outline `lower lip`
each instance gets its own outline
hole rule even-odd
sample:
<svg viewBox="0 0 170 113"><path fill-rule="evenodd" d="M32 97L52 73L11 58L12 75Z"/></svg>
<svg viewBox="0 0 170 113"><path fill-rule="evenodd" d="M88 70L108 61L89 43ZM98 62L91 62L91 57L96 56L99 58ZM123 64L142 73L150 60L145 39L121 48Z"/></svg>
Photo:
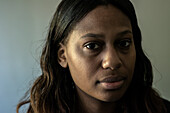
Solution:
<svg viewBox="0 0 170 113"><path fill-rule="evenodd" d="M112 83L108 82L102 82L101 84L104 89L109 90L116 90L121 88L124 82L124 80L120 80L122 81L110 82Z"/></svg>

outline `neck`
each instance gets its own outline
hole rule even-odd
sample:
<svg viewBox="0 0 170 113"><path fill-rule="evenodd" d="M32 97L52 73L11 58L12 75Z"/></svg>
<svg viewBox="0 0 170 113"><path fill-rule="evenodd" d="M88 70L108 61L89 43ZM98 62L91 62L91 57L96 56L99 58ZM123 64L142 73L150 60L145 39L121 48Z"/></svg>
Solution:
<svg viewBox="0 0 170 113"><path fill-rule="evenodd" d="M79 89L79 91L77 91L77 95L78 94L76 101L77 99L76 106L76 113L115 113L116 103L114 102L105 102L94 98L85 93Z"/></svg>

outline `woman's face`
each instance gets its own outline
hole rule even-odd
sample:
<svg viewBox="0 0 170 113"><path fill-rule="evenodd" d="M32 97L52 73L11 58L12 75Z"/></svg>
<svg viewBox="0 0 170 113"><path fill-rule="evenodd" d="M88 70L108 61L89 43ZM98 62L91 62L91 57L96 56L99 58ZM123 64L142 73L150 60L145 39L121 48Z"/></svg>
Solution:
<svg viewBox="0 0 170 113"><path fill-rule="evenodd" d="M62 56L60 60L60 64L64 67L68 66L70 70L71 75L76 86L77 92L80 97L84 95L89 96L98 100L109 102L114 102L120 99L126 91L132 79L135 65L136 58L136 54L133 37L132 28L129 18L117 8L111 5L106 6L100 6L93 10L89 13L79 22L68 36L68 41L66 45L62 46Z"/></svg>

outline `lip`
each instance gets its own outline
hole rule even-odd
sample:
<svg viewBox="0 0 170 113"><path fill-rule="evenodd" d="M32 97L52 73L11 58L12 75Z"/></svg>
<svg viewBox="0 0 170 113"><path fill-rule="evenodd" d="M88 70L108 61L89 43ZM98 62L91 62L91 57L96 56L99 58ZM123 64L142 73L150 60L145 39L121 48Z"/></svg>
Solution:
<svg viewBox="0 0 170 113"><path fill-rule="evenodd" d="M105 78L99 82L104 89L109 90L116 90L120 89L123 85L125 81L126 78L121 76L119 77L109 77Z"/></svg>

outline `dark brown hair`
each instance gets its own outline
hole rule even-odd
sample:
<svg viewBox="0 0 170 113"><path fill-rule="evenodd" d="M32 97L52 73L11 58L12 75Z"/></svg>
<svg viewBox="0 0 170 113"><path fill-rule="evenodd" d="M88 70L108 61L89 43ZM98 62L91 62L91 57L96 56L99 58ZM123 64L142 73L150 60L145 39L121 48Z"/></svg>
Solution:
<svg viewBox="0 0 170 113"><path fill-rule="evenodd" d="M164 105L160 97L152 87L153 77L152 68L151 64L149 60L144 53L141 44L141 34L140 30L138 26L137 20L134 8L132 4L129 0L62 0L57 9L52 20L49 30L45 45L42 52L41 59L41 63L42 75L37 78L33 85L31 89L27 99L18 104L17 109L17 113L19 112L19 108L28 102L29 106L27 113L72 113L75 108L75 92L73 86L73 82L68 68L62 68L59 64L57 60L58 59L57 52L59 48L59 43L60 43L66 40L68 35L77 23L91 11L100 5L106 5L110 4L118 8L128 16L131 22L133 33L134 40L136 51L136 62L134 75L130 86L127 91L121 99L123 104L127 109L129 113L166 113L165 111Z"/></svg>

